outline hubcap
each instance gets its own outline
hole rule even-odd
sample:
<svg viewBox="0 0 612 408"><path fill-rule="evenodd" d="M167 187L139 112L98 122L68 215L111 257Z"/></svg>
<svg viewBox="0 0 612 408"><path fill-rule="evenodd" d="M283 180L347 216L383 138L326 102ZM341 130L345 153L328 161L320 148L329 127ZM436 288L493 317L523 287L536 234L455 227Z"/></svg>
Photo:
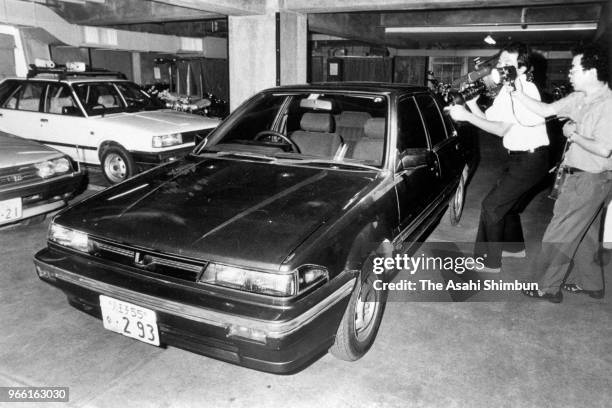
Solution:
<svg viewBox="0 0 612 408"><path fill-rule="evenodd" d="M110 180L115 183L123 181L126 177L127 172L125 163L121 156L114 153L110 153L106 158L104 164L104 169L105 173Z"/></svg>
<svg viewBox="0 0 612 408"><path fill-rule="evenodd" d="M455 213L458 214L462 208L463 202L464 184L463 179L460 182L455 195L454 200L454 204L453 202Z"/></svg>
<svg viewBox="0 0 612 408"><path fill-rule="evenodd" d="M380 304L378 297L378 293L374 288L369 279L367 279L361 286L355 307L355 330L357 340L362 342L368 339L374 329L376 317Z"/></svg>

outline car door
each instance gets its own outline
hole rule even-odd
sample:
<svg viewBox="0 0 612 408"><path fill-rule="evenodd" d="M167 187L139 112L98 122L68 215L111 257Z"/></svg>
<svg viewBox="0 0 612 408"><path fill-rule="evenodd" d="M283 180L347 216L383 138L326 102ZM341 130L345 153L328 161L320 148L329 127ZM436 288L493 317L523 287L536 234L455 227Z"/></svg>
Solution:
<svg viewBox="0 0 612 408"><path fill-rule="evenodd" d="M90 163L99 163L97 152L97 142L91 134L90 121L84 115L68 85L63 83L49 83L46 89L42 110L42 116L43 142L69 155L76 161Z"/></svg>
<svg viewBox="0 0 612 408"><path fill-rule="evenodd" d="M0 129L8 133L29 139L40 140L42 135L42 119L40 110L42 97L44 91L45 83L38 81L19 81L0 106Z"/></svg>
<svg viewBox="0 0 612 408"><path fill-rule="evenodd" d="M437 199L442 199L444 195L449 194L453 189L457 180L461 173L463 158L459 150L460 148L457 137L447 135L446 127L439 107L432 95L428 94L420 94L415 96L416 101L422 115L430 142L431 148L436 157L437 177L436 189Z"/></svg>
<svg viewBox="0 0 612 408"><path fill-rule="evenodd" d="M437 173L439 173L436 162L436 157L429 147L425 127L419 110L413 97L409 96L399 100L397 104L397 144L396 148L397 162L395 173L395 183L400 215L400 229L403 230L411 224L415 219L425 216L437 191L438 178Z"/></svg>

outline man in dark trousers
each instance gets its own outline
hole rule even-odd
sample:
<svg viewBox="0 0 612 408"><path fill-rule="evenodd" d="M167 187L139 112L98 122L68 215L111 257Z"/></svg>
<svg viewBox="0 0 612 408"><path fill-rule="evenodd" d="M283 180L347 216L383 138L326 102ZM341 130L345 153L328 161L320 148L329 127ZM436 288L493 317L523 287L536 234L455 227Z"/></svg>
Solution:
<svg viewBox="0 0 612 408"><path fill-rule="evenodd" d="M524 239L520 219L518 212L532 188L541 181L549 169L548 154L549 141L544 119L522 106L515 106L509 94L515 87L536 100L541 99L536 85L527 80L526 74L530 69L530 49L522 43L513 43L501 50L497 64L497 68L514 67L517 73L516 79L504 85L494 100L491 107L483 113L476 103L476 99L467 102L471 112L461 105L451 106L448 110L453 120L466 121L491 134L502 138L506 153L502 175L482 202L480 219L473 256L483 258L485 267L477 271L494 273L501 271L502 256L525 257Z"/></svg>
<svg viewBox="0 0 612 408"><path fill-rule="evenodd" d="M535 100L518 91L512 93L513 99L538 114L544 116L556 115L572 119L562 129L570 144L561 167L567 176L562 186L554 207L553 216L545 232L541 251L530 263L530 271L538 276L538 290L524 290L524 295L557 303L562 301L561 289L573 293L581 293L594 298L604 297L603 268L600 255L600 231L603 208L607 198L612 194L612 93L609 86L608 58L604 48L592 44L575 51L569 76L575 92L549 105Z"/></svg>

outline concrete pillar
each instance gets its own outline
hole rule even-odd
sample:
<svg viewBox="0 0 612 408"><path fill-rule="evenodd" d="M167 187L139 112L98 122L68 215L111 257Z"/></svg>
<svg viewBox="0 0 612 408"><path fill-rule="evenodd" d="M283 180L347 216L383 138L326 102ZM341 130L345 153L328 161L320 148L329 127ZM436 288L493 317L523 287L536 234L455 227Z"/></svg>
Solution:
<svg viewBox="0 0 612 408"><path fill-rule="evenodd" d="M132 74L133 82L134 82L140 85L143 85L142 80L141 57L140 53L138 52L133 52L131 53L132 65Z"/></svg>
<svg viewBox="0 0 612 408"><path fill-rule="evenodd" d="M267 14L255 16L228 16L228 42L230 97L230 110L233 110L252 95L263 89L276 86L277 71L276 40L276 15L273 11ZM280 17L280 85L289 84L306 83L307 58L307 23L305 15L289 12L281 12Z"/></svg>
<svg viewBox="0 0 612 408"><path fill-rule="evenodd" d="M307 15L290 12L281 12L280 17L280 45L281 65L280 73L281 85L300 84L305 83L307 78Z"/></svg>
<svg viewBox="0 0 612 408"><path fill-rule="evenodd" d="M230 110L232 111L245 100L255 93L263 89L276 85L276 53L275 49L276 39L276 27L274 14L253 16L228 16L228 23L229 82L230 88Z"/></svg>

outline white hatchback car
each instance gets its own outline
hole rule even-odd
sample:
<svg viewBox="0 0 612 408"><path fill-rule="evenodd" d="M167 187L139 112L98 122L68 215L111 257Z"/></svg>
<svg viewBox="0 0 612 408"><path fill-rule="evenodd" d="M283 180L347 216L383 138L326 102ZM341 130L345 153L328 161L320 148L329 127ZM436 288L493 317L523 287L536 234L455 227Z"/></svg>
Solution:
<svg viewBox="0 0 612 408"><path fill-rule="evenodd" d="M218 124L219 120L167 109L153 99L136 84L125 79L124 75L107 71L71 72L62 68L46 69L33 68L27 78L10 78L0 82L0 130L49 145L69 155L76 161L95 166L101 166L105 178L112 184L118 183L146 168L184 156Z"/></svg>

